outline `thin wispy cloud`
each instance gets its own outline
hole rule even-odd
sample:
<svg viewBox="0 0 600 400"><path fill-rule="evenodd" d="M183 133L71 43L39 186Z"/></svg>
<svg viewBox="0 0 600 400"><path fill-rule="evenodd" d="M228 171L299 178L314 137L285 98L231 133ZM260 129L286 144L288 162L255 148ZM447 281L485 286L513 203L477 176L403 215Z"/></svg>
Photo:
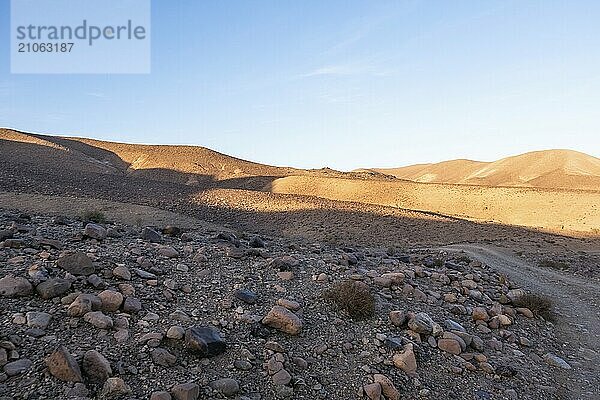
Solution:
<svg viewBox="0 0 600 400"><path fill-rule="evenodd" d="M348 76L359 75L382 76L387 76L391 75L393 71L375 64L335 64L331 65L326 65L316 68L301 76L306 78L329 75L332 76Z"/></svg>
<svg viewBox="0 0 600 400"><path fill-rule="evenodd" d="M107 97L104 93L98 92L88 92L84 94L90 97L99 98L103 99Z"/></svg>

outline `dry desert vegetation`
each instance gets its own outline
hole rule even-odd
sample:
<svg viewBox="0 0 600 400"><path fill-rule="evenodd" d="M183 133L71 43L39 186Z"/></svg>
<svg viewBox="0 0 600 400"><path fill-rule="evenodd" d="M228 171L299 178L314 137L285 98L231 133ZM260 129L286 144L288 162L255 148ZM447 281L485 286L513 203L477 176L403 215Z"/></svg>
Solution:
<svg viewBox="0 0 600 400"><path fill-rule="evenodd" d="M349 172L269 166L234 158L202 147L121 144L88 139L41 135L0 129L0 399L189 399L208 398L268 399L281 398L316 399L599 399L600 331L600 160L575 151L553 150L530 153L489 163L463 160L388 169L365 169Z"/></svg>

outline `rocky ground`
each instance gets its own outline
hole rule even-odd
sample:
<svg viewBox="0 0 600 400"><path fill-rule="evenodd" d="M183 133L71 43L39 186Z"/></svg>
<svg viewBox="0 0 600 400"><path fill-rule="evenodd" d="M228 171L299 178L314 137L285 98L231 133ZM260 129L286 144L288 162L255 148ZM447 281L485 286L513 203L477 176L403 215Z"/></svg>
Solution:
<svg viewBox="0 0 600 400"><path fill-rule="evenodd" d="M412 399L539 399L568 398L556 377L578 367L577 362L561 352L561 343L555 338L553 324L512 302L524 292L477 260L431 252L395 253L390 249L343 247L300 240L238 235L203 228L196 230L137 228L115 224L87 224L73 219L22 214L3 210L0 219L0 399L69 399L73 398L174 399L219 398L258 399L290 398L307 399ZM373 298L372 316L367 306L366 319L351 317L352 312L368 303ZM341 281L351 293L338 291Z"/></svg>

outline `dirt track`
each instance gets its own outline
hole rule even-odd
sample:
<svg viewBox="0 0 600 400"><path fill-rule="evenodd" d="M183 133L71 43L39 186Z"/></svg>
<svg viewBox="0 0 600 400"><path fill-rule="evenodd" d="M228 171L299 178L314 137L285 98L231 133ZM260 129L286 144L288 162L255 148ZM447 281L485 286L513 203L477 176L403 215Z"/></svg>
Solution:
<svg viewBox="0 0 600 400"><path fill-rule="evenodd" d="M558 320L556 325L557 333L563 345L562 353L567 361L573 365L573 370L560 374L559 383L566 388L564 396L571 399L600 399L600 356L600 284L595 282L549 269L545 269L527 264L509 250L482 244L454 244L440 249L450 251L461 251L507 275L514 281L533 292L547 295L554 300Z"/></svg>

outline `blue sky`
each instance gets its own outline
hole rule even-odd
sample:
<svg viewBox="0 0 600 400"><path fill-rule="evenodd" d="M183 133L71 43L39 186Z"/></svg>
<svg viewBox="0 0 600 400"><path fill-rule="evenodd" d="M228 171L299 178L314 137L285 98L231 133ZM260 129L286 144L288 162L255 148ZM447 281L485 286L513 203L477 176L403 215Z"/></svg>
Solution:
<svg viewBox="0 0 600 400"><path fill-rule="evenodd" d="M147 75L11 75L9 57L9 0L0 0L0 126L45 133L91 137L124 142L201 145L238 157L269 164L316 168L326 166L339 169L394 166L459 158L489 160L536 149L569 148L600 156L600 1L366 1L290 1L228 1L156 0L152 2L152 73Z"/></svg>

